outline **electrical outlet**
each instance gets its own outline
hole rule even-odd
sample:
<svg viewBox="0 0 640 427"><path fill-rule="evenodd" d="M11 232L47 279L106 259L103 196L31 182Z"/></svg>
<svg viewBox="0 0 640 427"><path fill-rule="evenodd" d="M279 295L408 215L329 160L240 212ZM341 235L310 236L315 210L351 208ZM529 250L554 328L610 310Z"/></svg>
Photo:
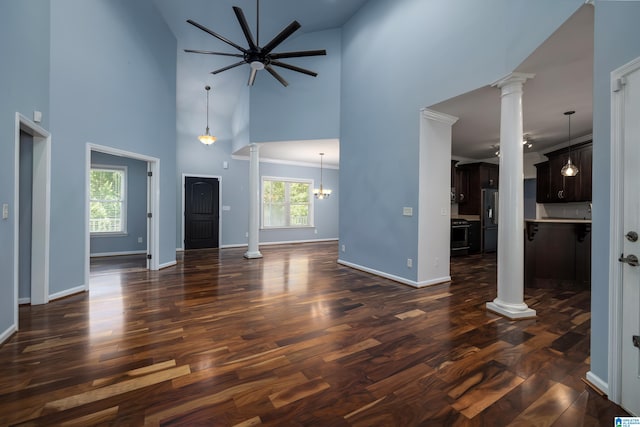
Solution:
<svg viewBox="0 0 640 427"><path fill-rule="evenodd" d="M407 266L408 268L412 268L412 265L413 263L411 258L408 258L407 261Z"/></svg>
<svg viewBox="0 0 640 427"><path fill-rule="evenodd" d="M318 230L316 229L314 229L314 234L318 234Z"/></svg>
<svg viewBox="0 0 640 427"><path fill-rule="evenodd" d="M5 220L9 218L9 206L7 203L3 203L2 208L2 219Z"/></svg>
<svg viewBox="0 0 640 427"><path fill-rule="evenodd" d="M138 243L143 243L143 237L138 237Z"/></svg>
<svg viewBox="0 0 640 427"><path fill-rule="evenodd" d="M342 246L341 244L341 251L343 252L347 251L346 250L344 243Z"/></svg>

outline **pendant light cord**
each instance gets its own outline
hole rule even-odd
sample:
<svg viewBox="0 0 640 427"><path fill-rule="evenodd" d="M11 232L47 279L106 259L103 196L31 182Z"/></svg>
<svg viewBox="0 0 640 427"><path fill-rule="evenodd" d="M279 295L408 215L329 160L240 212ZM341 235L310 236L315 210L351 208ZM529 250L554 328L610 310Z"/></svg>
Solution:
<svg viewBox="0 0 640 427"><path fill-rule="evenodd" d="M206 109L207 121L206 129L207 135L209 132L209 94L210 86L205 86L205 87L207 95Z"/></svg>

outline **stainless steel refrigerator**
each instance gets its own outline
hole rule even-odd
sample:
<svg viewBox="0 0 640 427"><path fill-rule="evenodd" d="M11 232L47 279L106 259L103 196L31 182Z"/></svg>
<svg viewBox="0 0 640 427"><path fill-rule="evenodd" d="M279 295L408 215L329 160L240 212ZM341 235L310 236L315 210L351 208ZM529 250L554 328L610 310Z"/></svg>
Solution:
<svg viewBox="0 0 640 427"><path fill-rule="evenodd" d="M481 211L481 242L482 252L495 252L497 249L498 223L498 189L482 189L481 202L482 202Z"/></svg>

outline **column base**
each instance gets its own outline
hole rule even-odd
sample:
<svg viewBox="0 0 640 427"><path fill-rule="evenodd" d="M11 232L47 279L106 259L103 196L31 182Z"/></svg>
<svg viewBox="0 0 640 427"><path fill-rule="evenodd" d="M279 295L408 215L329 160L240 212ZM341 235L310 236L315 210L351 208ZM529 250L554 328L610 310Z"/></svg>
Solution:
<svg viewBox="0 0 640 427"><path fill-rule="evenodd" d="M525 303L519 304L510 304L502 302L497 299L492 302L486 302L486 309L495 313L508 318L512 320L518 320L534 318L536 317L536 311L529 308Z"/></svg>
<svg viewBox="0 0 640 427"><path fill-rule="evenodd" d="M261 251L257 251L251 252L247 251L244 255L244 258L251 259L256 259L261 258L264 256L259 252Z"/></svg>

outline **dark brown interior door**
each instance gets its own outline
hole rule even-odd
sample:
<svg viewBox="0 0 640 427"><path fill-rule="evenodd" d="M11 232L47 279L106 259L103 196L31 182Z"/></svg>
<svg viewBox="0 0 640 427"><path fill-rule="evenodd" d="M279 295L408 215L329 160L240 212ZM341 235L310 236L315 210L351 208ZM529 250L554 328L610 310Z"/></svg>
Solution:
<svg viewBox="0 0 640 427"><path fill-rule="evenodd" d="M185 182L185 249L213 248L217 248L219 244L219 180L215 178L186 177Z"/></svg>

